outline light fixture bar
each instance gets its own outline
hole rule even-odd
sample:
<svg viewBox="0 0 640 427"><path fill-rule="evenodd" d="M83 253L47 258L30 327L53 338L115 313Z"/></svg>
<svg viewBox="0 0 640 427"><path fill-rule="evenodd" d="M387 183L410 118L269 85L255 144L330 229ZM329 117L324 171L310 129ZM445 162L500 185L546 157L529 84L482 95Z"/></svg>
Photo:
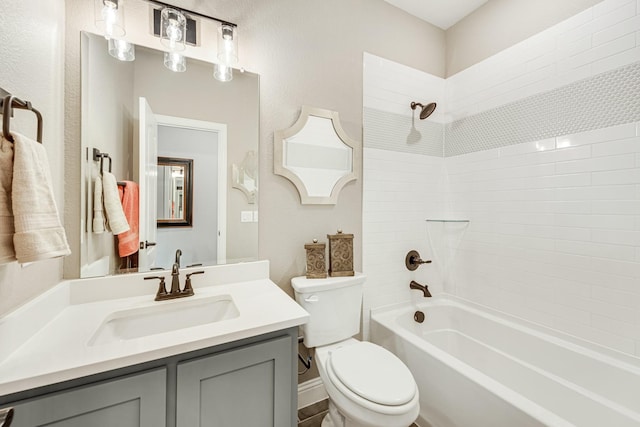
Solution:
<svg viewBox="0 0 640 427"><path fill-rule="evenodd" d="M200 17L219 22L219 23L229 25L233 27L237 27L237 24L224 20L211 16L185 9L163 2L155 0L145 0L149 3L159 6L172 8L178 10L183 13Z"/></svg>

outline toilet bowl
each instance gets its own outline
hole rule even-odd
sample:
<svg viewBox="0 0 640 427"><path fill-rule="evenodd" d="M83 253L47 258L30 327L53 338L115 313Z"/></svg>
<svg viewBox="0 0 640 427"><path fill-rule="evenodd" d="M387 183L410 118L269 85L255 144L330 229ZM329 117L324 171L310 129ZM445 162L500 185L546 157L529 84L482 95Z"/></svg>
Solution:
<svg viewBox="0 0 640 427"><path fill-rule="evenodd" d="M419 410L419 393L415 382L407 367L394 355L385 349L370 342L361 342L353 338L336 344L316 348L315 359L322 380L330 400L330 410L323 420L322 427L407 427L417 418Z"/></svg>
<svg viewBox="0 0 640 427"><path fill-rule="evenodd" d="M303 326L304 345L309 348L315 347L315 362L329 398L329 412L323 420L322 427L408 427L419 415L419 396L417 386L411 373L401 360L387 350L373 343L356 340L353 336L359 333L363 285L366 277L358 272L354 276L317 279L298 277L291 280L297 302L310 313L309 322Z"/></svg>

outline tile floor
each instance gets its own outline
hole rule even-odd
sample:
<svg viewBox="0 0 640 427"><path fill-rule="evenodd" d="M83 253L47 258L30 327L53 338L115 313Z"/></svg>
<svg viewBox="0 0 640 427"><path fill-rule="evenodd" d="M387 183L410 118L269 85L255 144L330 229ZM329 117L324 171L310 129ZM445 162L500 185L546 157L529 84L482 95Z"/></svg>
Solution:
<svg viewBox="0 0 640 427"><path fill-rule="evenodd" d="M328 411L328 401L326 398L325 400L318 402L306 407L302 408L298 410L298 427L320 427L322 422L323 417L325 416ZM413 423L410 427L419 427L417 424Z"/></svg>

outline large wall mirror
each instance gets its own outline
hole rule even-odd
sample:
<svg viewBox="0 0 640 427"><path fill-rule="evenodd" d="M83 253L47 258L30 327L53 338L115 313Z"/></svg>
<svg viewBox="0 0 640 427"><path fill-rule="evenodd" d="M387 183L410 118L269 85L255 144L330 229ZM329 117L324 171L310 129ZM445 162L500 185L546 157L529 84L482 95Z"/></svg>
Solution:
<svg viewBox="0 0 640 427"><path fill-rule="evenodd" d="M163 52L136 45L136 59L131 62L119 61L109 55L105 37L82 32L81 49L82 160L81 235L81 278L135 271L172 268L177 248L182 250L181 265L230 263L256 259L258 254L258 221L246 221L248 211L254 219L258 217L256 199L235 188L237 177L233 166L247 163L246 158L257 154L259 133L259 76L249 72L236 72L231 82L219 82L213 78L212 64L187 58L187 72L174 73L163 66ZM110 155L113 165L112 169L118 182L134 181L140 186L139 223L139 249L134 255L122 256L119 239L108 231L96 232L92 226L97 197L95 182L100 173L99 166L89 154L95 148ZM159 159L191 159L191 164L174 165L157 166ZM258 191L256 179L251 190L254 195ZM189 191L192 203L187 204Z"/></svg>

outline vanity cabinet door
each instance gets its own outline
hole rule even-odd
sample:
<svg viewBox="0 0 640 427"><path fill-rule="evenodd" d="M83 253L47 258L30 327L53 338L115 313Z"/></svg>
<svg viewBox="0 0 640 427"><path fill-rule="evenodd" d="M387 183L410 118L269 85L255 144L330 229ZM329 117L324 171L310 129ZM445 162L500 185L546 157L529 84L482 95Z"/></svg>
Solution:
<svg viewBox="0 0 640 427"><path fill-rule="evenodd" d="M38 426L63 427L164 427L166 419L166 369L159 369L154 371L103 382L47 395L13 405L15 410L12 427L33 427Z"/></svg>
<svg viewBox="0 0 640 427"><path fill-rule="evenodd" d="M293 379L293 351L292 336L287 336L256 344L251 345L178 364L177 393L177 427L234 427L243 426L278 427L295 426Z"/></svg>

